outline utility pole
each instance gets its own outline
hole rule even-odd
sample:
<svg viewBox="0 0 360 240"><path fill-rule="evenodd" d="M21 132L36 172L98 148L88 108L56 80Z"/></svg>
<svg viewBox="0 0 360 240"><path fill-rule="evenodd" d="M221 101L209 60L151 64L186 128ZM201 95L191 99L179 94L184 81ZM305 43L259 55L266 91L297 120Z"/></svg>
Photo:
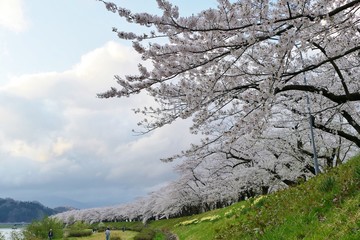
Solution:
<svg viewBox="0 0 360 240"><path fill-rule="evenodd" d="M320 172L317 156L317 152L315 142L314 132L313 128L314 124L314 117L312 114L311 109L309 96L307 92L305 92L306 96L307 109L309 117L310 133L311 141L313 152L313 159L314 163L315 175L318 175ZM304 85L308 85L307 84L306 74L304 70L303 75L303 77ZM300 54L301 62L302 60L302 64L303 68L305 66L302 54L302 53L299 49Z"/></svg>

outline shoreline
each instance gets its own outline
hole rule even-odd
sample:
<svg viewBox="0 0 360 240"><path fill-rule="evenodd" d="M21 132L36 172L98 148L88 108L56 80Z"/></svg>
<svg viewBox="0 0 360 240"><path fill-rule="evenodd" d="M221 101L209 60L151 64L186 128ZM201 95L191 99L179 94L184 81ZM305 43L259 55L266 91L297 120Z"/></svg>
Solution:
<svg viewBox="0 0 360 240"><path fill-rule="evenodd" d="M6 228L6 229L8 228L13 229L22 228L30 223L20 222L22 223L0 223L0 229Z"/></svg>

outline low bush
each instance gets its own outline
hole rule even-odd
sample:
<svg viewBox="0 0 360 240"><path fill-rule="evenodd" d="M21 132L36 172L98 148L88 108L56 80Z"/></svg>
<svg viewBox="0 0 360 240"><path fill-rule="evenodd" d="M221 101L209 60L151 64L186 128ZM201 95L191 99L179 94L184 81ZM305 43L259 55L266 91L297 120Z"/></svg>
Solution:
<svg viewBox="0 0 360 240"><path fill-rule="evenodd" d="M93 228L91 226L91 225L82 221L78 221L72 224L73 225L68 226L69 229L74 230L89 229Z"/></svg>
<svg viewBox="0 0 360 240"><path fill-rule="evenodd" d="M97 223L99 224L95 227L93 228L100 232L104 232L105 231L107 227L106 226L103 222L99 222L101 223Z"/></svg>
<svg viewBox="0 0 360 240"><path fill-rule="evenodd" d="M68 233L68 237L82 237L91 236L93 232L92 229L70 229Z"/></svg>
<svg viewBox="0 0 360 240"><path fill-rule="evenodd" d="M145 227L141 224L142 225L135 225L128 228L126 229L129 230L137 232L141 232L144 228Z"/></svg>
<svg viewBox="0 0 360 240"><path fill-rule="evenodd" d="M35 221L30 224L25 228L23 232L25 240L26 239L47 239L48 237L48 232L51 228L52 230L55 238L62 238L63 236L63 224L62 222L58 220L53 218L46 217L40 221Z"/></svg>
<svg viewBox="0 0 360 240"><path fill-rule="evenodd" d="M151 240L155 238L156 232L154 230L146 228L144 228L139 234L134 237L134 240Z"/></svg>

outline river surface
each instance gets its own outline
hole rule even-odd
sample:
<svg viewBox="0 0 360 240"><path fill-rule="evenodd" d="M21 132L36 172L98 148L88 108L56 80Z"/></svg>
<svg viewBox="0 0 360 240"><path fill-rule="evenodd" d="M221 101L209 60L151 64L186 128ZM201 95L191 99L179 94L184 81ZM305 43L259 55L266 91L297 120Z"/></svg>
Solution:
<svg viewBox="0 0 360 240"><path fill-rule="evenodd" d="M7 228L0 228L0 232L4 237L5 235L5 239L7 240L11 240L11 232L15 231L18 232L19 232L23 229L19 228L17 229Z"/></svg>

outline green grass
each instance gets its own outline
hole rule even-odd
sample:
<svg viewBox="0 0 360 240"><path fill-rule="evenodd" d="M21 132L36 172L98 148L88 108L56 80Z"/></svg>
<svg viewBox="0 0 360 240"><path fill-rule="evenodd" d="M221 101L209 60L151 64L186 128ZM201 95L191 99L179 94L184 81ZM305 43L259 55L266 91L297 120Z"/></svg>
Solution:
<svg viewBox="0 0 360 240"><path fill-rule="evenodd" d="M119 230L112 230L111 233L111 238L115 238L113 237L118 236L122 239L120 240L131 240L139 233L137 232L131 231L127 231L123 232ZM105 239L105 235L104 232L98 232L100 233L95 233L92 235L88 237L84 237L74 238L76 237L71 238L67 238L67 240L94 240Z"/></svg>
<svg viewBox="0 0 360 240"><path fill-rule="evenodd" d="M187 217L165 220L153 221L149 223L149 227L159 230L172 232L178 235L181 240L204 240L217 239L236 240L241 239L288 240L297 239L320 240L353 240L360 239L360 156L352 159L346 163L314 178L300 185L255 200L253 199L237 203L229 207ZM217 219L210 221L209 217L216 217Z"/></svg>

